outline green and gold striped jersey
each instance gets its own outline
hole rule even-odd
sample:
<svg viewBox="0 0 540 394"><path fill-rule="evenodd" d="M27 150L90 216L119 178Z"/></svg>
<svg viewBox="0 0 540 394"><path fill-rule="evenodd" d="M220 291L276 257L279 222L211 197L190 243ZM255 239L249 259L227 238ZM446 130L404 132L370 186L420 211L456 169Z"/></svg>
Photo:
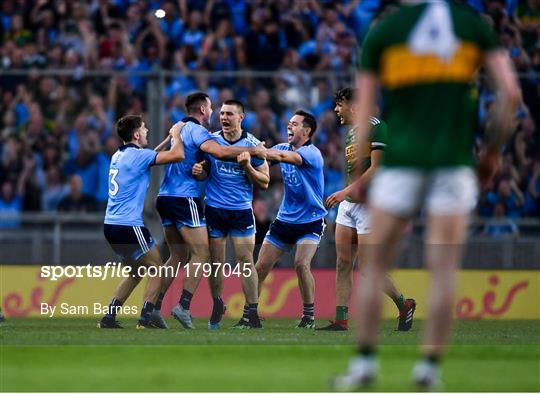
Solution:
<svg viewBox="0 0 540 394"><path fill-rule="evenodd" d="M363 45L360 67L363 71L376 72L383 88L384 110L382 115L392 132L391 142L385 152L385 166L399 166L425 168L435 168L473 164L473 137L477 122L477 104L472 85L476 71L482 62L484 53L498 47L497 38L488 24L477 14L466 6L440 0L431 0L402 6L395 12L382 20L370 30Z"/></svg>
<svg viewBox="0 0 540 394"><path fill-rule="evenodd" d="M355 178L355 176L363 174L371 165L371 151L380 149L383 150L386 148L387 134L387 126L385 122L375 117L370 117L370 128L369 143L361 144L362 148L362 152L358 155L358 145L356 139L356 128L354 127L348 130L345 136L345 150L346 168L347 172L346 177L346 182L347 186L350 185Z"/></svg>

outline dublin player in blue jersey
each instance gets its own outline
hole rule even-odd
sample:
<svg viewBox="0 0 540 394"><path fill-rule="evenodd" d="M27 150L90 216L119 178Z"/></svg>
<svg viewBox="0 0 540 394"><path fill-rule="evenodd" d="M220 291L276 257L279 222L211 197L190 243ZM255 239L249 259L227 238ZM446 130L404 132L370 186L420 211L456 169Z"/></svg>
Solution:
<svg viewBox="0 0 540 394"><path fill-rule="evenodd" d="M210 242L210 249L213 271L209 278L211 291L214 303L209 325L209 329L218 329L225 309L221 296L223 286L224 266L226 255L226 239L230 236L234 247L235 259L238 264L237 276L240 276L248 310L247 317L250 328L262 328L257 311L258 297L258 281L253 260L256 227L252 206L253 194L253 185L263 189L267 189L269 182L269 171L267 161L252 156L247 152L243 152L233 161L220 160L212 155L207 155L204 165L198 162L193 168L193 174L201 179L208 175L209 179L206 187L205 212ZM244 105L235 99L223 102L220 112L221 130L214 134L219 145L245 148L254 147L261 142L242 128L241 124L244 117ZM244 328L244 324L238 326Z"/></svg>
<svg viewBox="0 0 540 394"><path fill-rule="evenodd" d="M109 174L109 195L104 223L104 236L117 254L135 269L141 265L149 267L160 267L162 263L153 239L144 225L142 214L146 193L150 179L150 166L178 162L184 159L184 147L179 133L182 124L177 124L169 131L173 146L169 151L159 153L146 148L148 131L141 116L137 115L130 115L122 118L116 123L117 132L124 143L112 157ZM105 315L97 325L101 328L121 328L116 319L116 313L142 278L134 272L132 276L124 279L117 289ZM163 282L159 276L149 277L144 297L144 302L137 328L161 328L152 322L152 314Z"/></svg>
<svg viewBox="0 0 540 394"><path fill-rule="evenodd" d="M165 174L157 199L156 207L161 218L167 244L171 255L165 265L176 266L185 263L186 250L190 257L179 302L171 311L172 316L181 323L183 327L189 329L193 328L193 323L189 310L193 295L199 284L203 270L199 268L210 261L209 244L205 218L200 199L199 181L192 175L192 167L203 159L203 154L207 153L221 160L236 160L237 156L246 150L255 156L264 155L266 150L262 146L246 148L247 147L225 146L218 144L206 128L210 122L212 111L211 101L206 93L198 92L188 96L185 103L188 116L185 120L187 122L181 131L185 152L185 159L180 163L168 165ZM157 302L163 299L165 293L173 278L166 277Z"/></svg>
<svg viewBox="0 0 540 394"><path fill-rule="evenodd" d="M314 307L315 285L310 266L317 249L325 227L324 218L327 212L323 204L324 178L323 169L323 159L320 151L311 142L311 138L316 130L317 126L314 116L299 109L290 120L287 127L288 135L288 143L276 145L273 149L267 149L267 160L271 162L279 162L284 185L284 196L276 220L272 223L263 243L256 266L259 279L259 290L262 283L284 251L290 250L292 246L296 245L296 250L294 262L303 303L303 312L297 328L315 329L314 314Z"/></svg>

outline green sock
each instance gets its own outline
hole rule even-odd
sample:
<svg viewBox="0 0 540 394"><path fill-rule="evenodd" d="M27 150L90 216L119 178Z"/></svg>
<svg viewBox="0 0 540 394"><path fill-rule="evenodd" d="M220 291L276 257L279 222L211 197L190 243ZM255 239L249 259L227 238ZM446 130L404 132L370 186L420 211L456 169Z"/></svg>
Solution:
<svg viewBox="0 0 540 394"><path fill-rule="evenodd" d="M403 309L404 305L405 299L402 293L396 300L394 300L395 303L398 309L399 310L401 311Z"/></svg>
<svg viewBox="0 0 540 394"><path fill-rule="evenodd" d="M336 320L348 320L348 307L346 306L336 306Z"/></svg>

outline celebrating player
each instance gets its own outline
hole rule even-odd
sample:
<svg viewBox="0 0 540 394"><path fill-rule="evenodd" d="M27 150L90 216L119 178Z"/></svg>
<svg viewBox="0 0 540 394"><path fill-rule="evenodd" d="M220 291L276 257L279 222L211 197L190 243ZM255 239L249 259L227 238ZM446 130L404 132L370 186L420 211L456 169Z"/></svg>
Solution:
<svg viewBox="0 0 540 394"><path fill-rule="evenodd" d="M160 267L162 262L149 231L144 226L142 215L144 201L150 178L150 166L178 162L184 160L184 147L179 135L180 124L174 125L170 131L172 146L170 150L160 153L146 148L148 131L141 116L137 115L130 115L122 118L116 123L117 132L124 143L112 157L109 174L109 195L104 222L104 233L107 240L118 255L135 268L139 266ZM122 328L116 320L116 314L140 280L140 275L135 274L124 279L117 289L105 315L98 324L98 328ZM162 283L160 275L149 277L144 297L144 302L137 328L157 328L151 317Z"/></svg>
<svg viewBox="0 0 540 394"><path fill-rule="evenodd" d="M369 121L370 127L368 143L364 145L364 151L357 152L356 132L353 126L353 96L355 92L349 88L344 88L336 93L335 99L336 103L335 109L341 124L350 126L345 138L345 154L347 169L347 187L329 196L326 201L328 207L332 207L339 203L335 234L337 259L336 268L336 320L329 325L318 329L329 331L344 331L348 329L348 306L352 290L353 278L353 267L356 256L365 250L370 226L368 208L364 205L351 202L349 195L351 185L355 178L360 182L368 182L371 178L377 165L381 163L386 145L387 135L387 124L376 117L370 117ZM386 275L383 290L395 303L399 312L398 331L408 331L412 326L416 302L412 299L406 300L396 287L390 276Z"/></svg>
<svg viewBox="0 0 540 394"><path fill-rule="evenodd" d="M209 180L206 189L205 212L210 240L210 250L213 272L209 277L210 287L214 303L211 317L208 326L212 329L218 329L225 309L221 297L223 286L223 271L226 255L226 244L227 236L231 236L236 259L240 268L237 273L241 278L242 286L249 311L249 322L251 328L262 328L257 311L258 295L258 280L253 261L256 228L252 206L253 196L253 184L265 190L269 183L269 171L267 161L252 157L248 152L242 152L235 161L222 161L210 154L205 162L196 164L193 168L193 174L201 179L209 175ZM253 147L261 143L253 135L242 129L241 124L244 117L244 105L235 99L223 102L220 113L220 122L223 129L215 134L217 143L224 146Z"/></svg>
<svg viewBox="0 0 540 394"><path fill-rule="evenodd" d="M296 245L294 263L303 302L303 312L297 328L315 329L314 307L315 295L315 285L310 266L325 228L324 218L327 212L323 204L324 178L323 171L323 159L320 151L312 144L311 139L316 130L317 126L314 116L302 110L297 110L287 125L288 143L279 144L266 152L268 161L280 163L284 187L284 197L275 221L271 225L261 248L256 266L259 279L259 292L263 282L283 252ZM248 317L244 314L239 324L249 325Z"/></svg>
<svg viewBox="0 0 540 394"><path fill-rule="evenodd" d="M264 155L265 149L261 147L247 147L225 146L218 144L206 128L210 122L212 111L211 102L207 94L199 92L188 96L185 103L188 117L184 119L186 123L181 131L181 136L184 142L185 160L180 163L167 166L162 184L157 199L156 208L161 217L167 244L171 255L165 265L172 266L181 264L186 254L184 245L188 246L190 256L188 274L184 279L183 288L178 304L171 311L172 316L180 322L184 328L190 329L194 327L189 310L193 295L199 284L203 270L195 268L209 263L210 255L206 223L200 199L200 191L198 182L192 173L192 167L201 160L202 152L210 154L219 159L227 159L236 160L237 156L246 150L255 156ZM173 278L166 277L157 302L161 303L165 293ZM161 317L161 324L165 326L165 322Z"/></svg>
<svg viewBox="0 0 540 394"><path fill-rule="evenodd" d="M473 168L473 137L478 109L471 95L471 85L478 67L483 60L498 90L497 100L489 116L486 147L480 159L478 171L481 182L488 182L493 175L500 159L502 145L511 132L513 116L520 97L519 87L506 52L497 45L496 36L483 18L457 2L433 1L407 1L399 10L384 19L369 32L363 45L361 67L357 80L359 93L357 113L357 141L364 142L368 133L368 120L373 111L379 81L384 89L385 117L391 131L391 143L386 150L384 167L377 171L369 191L368 199L371 210L370 246L364 268L366 279L360 289L359 312L358 354L351 362L347 373L336 380L336 389L347 390L370 383L376 377L378 366L375 355L381 307L381 296L386 271L394 259L399 242L410 217L423 205L426 214L425 257L432 278L422 352L423 356L413 370L413 378L418 385L428 388L436 388L440 381L439 361L450 332L456 284L456 269L461 256L469 215L477 201L477 181ZM351 193L358 196L363 193L364 183Z"/></svg>

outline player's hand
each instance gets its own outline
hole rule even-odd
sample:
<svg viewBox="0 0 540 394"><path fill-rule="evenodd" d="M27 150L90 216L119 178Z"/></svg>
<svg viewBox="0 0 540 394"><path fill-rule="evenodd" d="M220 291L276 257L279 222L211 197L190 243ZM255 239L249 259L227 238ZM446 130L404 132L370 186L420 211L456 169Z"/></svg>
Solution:
<svg viewBox="0 0 540 394"><path fill-rule="evenodd" d="M181 136L181 131L183 127L186 123L182 121L179 121L173 125L169 131L169 134L172 138L174 133L175 134L178 135L179 138L183 138Z"/></svg>
<svg viewBox="0 0 540 394"><path fill-rule="evenodd" d="M347 196L347 194L344 189L336 192L329 196L326 200L326 205L328 208L332 208L343 201Z"/></svg>
<svg viewBox="0 0 540 394"><path fill-rule="evenodd" d="M243 152L237 156L237 161L242 167L246 167L250 162L251 158L251 156L249 152Z"/></svg>
<svg viewBox="0 0 540 394"><path fill-rule="evenodd" d="M265 146L265 142L261 142L261 143L254 147L254 156L258 157L264 160L266 159L267 155L267 149Z"/></svg>
<svg viewBox="0 0 540 394"><path fill-rule="evenodd" d="M355 203L365 203L367 199L367 195L368 183L359 179L350 185L348 195L351 201Z"/></svg>
<svg viewBox="0 0 540 394"><path fill-rule="evenodd" d="M192 175L195 176L199 176L203 174L204 173L204 169L203 165L204 161L200 162L193 165L192 170Z"/></svg>
<svg viewBox="0 0 540 394"><path fill-rule="evenodd" d="M484 188L489 185L493 178L497 170L500 166L502 162L502 155L497 151L492 151L486 150L480 154L479 160L477 166L477 174L481 187Z"/></svg>

